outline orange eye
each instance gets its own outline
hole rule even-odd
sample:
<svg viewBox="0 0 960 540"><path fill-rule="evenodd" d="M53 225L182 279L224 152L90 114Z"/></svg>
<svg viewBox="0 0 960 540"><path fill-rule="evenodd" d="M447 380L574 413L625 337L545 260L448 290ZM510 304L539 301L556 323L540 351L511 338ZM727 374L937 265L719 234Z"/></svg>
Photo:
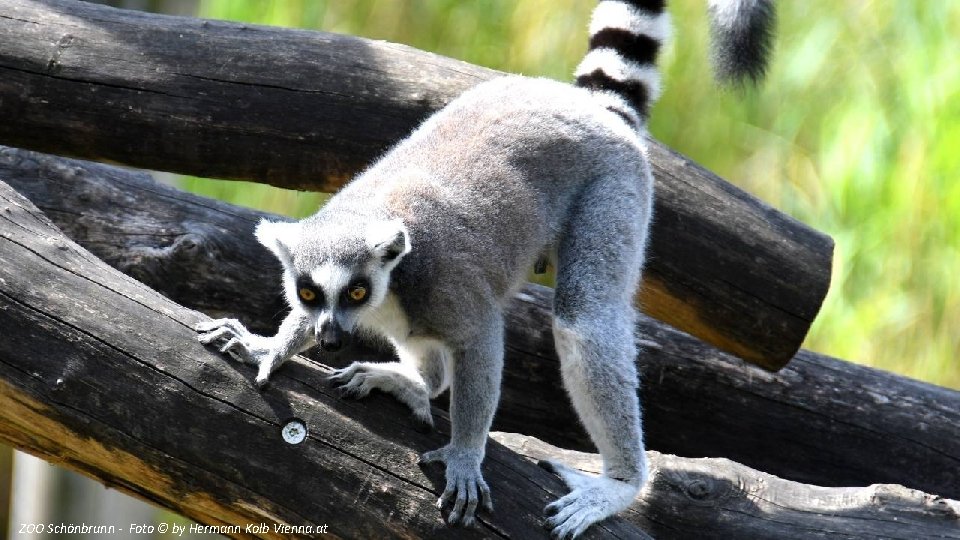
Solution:
<svg viewBox="0 0 960 540"><path fill-rule="evenodd" d="M367 288L361 285L354 285L349 288L347 292L349 298L355 302L361 301L365 299L367 295Z"/></svg>
<svg viewBox="0 0 960 540"><path fill-rule="evenodd" d="M301 299L306 302L310 302L315 300L317 296L315 292L308 288L300 288L298 292Z"/></svg>

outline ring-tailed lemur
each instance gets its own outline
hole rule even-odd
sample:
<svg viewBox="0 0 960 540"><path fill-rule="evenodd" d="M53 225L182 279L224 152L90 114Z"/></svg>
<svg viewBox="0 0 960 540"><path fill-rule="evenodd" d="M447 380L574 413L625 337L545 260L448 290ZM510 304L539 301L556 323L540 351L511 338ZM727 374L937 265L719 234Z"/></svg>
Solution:
<svg viewBox="0 0 960 540"><path fill-rule="evenodd" d="M660 89L654 61L670 27L663 0L604 0L595 9L590 26L590 50L577 69L577 87L548 80L509 76L481 84L450 103L332 198L317 214L295 223L261 222L255 236L282 262L284 288L291 310L275 337L253 335L234 319L199 323L200 340L259 368L255 381L260 387L287 358L318 342L326 350L337 350L356 330L385 336L396 348L398 363L355 363L330 377L344 391L360 397L381 388L409 406L419 421L431 425L430 399L450 388L451 441L445 447L423 454L423 462L445 462L447 483L438 505L453 501L448 523L473 524L478 503L492 511L490 492L480 470L489 429L498 401L504 350L504 307L546 246L554 246L557 271L553 328L565 388L605 463L602 476L587 476L555 461L543 464L562 478L572 491L547 507L548 524L556 537L575 537L592 524L624 509L635 498L647 475L637 390L634 296L640 276L652 207L653 184L643 139L648 112ZM720 77L759 74L772 7L767 0L714 0L710 2Z"/></svg>

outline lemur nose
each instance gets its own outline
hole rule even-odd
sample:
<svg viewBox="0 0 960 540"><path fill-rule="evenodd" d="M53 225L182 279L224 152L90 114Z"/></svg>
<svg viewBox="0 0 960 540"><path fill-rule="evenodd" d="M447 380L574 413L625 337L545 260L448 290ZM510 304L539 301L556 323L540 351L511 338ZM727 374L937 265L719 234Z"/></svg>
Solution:
<svg viewBox="0 0 960 540"><path fill-rule="evenodd" d="M322 349L327 352L336 352L342 348L342 341L338 338L327 339L321 338L320 343Z"/></svg>
<svg viewBox="0 0 960 540"><path fill-rule="evenodd" d="M318 336L318 340L322 349L327 352L335 352L341 349L348 340L350 336L334 320L322 325Z"/></svg>

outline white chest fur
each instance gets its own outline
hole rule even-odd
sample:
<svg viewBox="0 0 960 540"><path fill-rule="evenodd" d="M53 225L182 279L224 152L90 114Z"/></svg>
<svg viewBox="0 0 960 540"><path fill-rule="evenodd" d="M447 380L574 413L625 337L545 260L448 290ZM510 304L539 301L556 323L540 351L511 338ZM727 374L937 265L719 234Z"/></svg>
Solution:
<svg viewBox="0 0 960 540"><path fill-rule="evenodd" d="M391 342L398 343L406 342L410 333L410 326L409 321L395 294L388 292L383 301L375 310L368 311L359 319L358 324L366 331L388 338Z"/></svg>

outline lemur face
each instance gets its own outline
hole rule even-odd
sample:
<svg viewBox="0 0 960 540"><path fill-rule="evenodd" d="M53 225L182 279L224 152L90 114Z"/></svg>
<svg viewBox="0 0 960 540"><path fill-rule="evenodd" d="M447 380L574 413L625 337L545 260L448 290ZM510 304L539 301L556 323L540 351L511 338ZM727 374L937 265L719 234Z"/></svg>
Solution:
<svg viewBox="0 0 960 540"><path fill-rule="evenodd" d="M284 268L284 285L288 303L293 307L305 310L313 316L317 341L325 351L337 351L349 342L358 320L381 305L388 291L391 272L411 247L407 229L400 220L361 223L278 223L262 222L257 228L256 237L278 257Z"/></svg>
<svg viewBox="0 0 960 540"><path fill-rule="evenodd" d="M327 262L320 265L307 274L298 276L291 283L293 290L288 291L288 296L295 296L300 305L315 317L315 331L317 341L325 351L334 352L348 344L357 322L368 310L376 309L382 301L389 284L389 272L374 259L362 265L345 265L335 262Z"/></svg>

